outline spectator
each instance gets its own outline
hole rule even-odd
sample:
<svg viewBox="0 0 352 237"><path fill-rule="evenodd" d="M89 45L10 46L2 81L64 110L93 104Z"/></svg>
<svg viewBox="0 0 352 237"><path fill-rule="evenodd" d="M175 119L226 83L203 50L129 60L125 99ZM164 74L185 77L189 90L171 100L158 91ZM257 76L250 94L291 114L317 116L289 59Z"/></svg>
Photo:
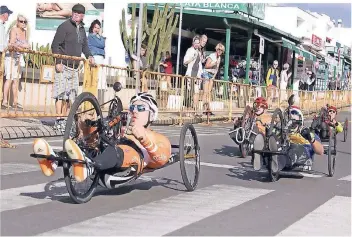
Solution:
<svg viewBox="0 0 352 237"><path fill-rule="evenodd" d="M94 20L91 24L89 31L88 40L88 44L90 51L94 58L95 63L98 64L104 64L105 56L105 42L106 38L101 35L101 24L99 20ZM99 101L103 101L102 90L107 90L106 74L104 68L99 68L98 83L98 95Z"/></svg>
<svg viewBox="0 0 352 237"><path fill-rule="evenodd" d="M148 65L147 64L146 56L147 50L147 46L145 44L141 44L140 55L140 57L138 57L135 55L133 55L131 56L134 61L134 69L137 70L144 70L148 68L150 66ZM137 60L139 60L139 69L137 69Z"/></svg>
<svg viewBox="0 0 352 237"><path fill-rule="evenodd" d="M268 97L269 99L270 97L273 101L276 97L277 99L277 92L276 88L277 86L277 82L279 78L278 60L274 60L273 64L269 69L267 73L266 79L266 83L267 87L269 87L267 91ZM272 89L269 89L270 88Z"/></svg>
<svg viewBox="0 0 352 237"><path fill-rule="evenodd" d="M200 44L201 60L202 64L205 64L206 60L206 54L205 52L206 46L208 39L207 35L203 34L200 38Z"/></svg>
<svg viewBox="0 0 352 237"><path fill-rule="evenodd" d="M273 63L272 67L269 68L266 79L266 84L268 87L271 86L277 87L277 80L279 79L279 75L278 62L276 59Z"/></svg>
<svg viewBox="0 0 352 237"><path fill-rule="evenodd" d="M65 21L58 27L52 43L52 53L57 54L81 57L82 51L89 60L90 64L94 64L94 59L89 49L85 30L83 20L85 13L85 7L80 4L75 4L72 9L72 14L71 18ZM53 89L53 98L57 101L55 102L56 108L56 113L59 114L67 115L69 111L70 105L74 100L78 93L79 79L78 73L79 63L73 60L56 59L56 71ZM55 128L64 131L66 122L63 118L58 117L55 123Z"/></svg>
<svg viewBox="0 0 352 237"><path fill-rule="evenodd" d="M161 62L160 64L164 69L164 73L167 74L173 74L173 67L170 52L168 51L166 51L165 58L162 64ZM171 77L170 75L166 75L166 79L168 87L171 88L172 88L171 81Z"/></svg>
<svg viewBox="0 0 352 237"><path fill-rule="evenodd" d="M283 66L283 70L281 71L280 84L280 93L281 101L286 100L287 100L287 95L286 91L288 82L291 75L291 73L289 74L288 72L289 68L289 64L287 63L286 62Z"/></svg>
<svg viewBox="0 0 352 237"><path fill-rule="evenodd" d="M213 53L208 56L206 62L203 77L205 79L204 83L203 92L203 97L202 102L203 100L204 105L207 105L207 109L208 111L210 105L211 99L211 92L213 89L213 84L215 77L218 73L221 60L221 55L225 52L225 48L223 44L219 43L215 48L216 52Z"/></svg>
<svg viewBox="0 0 352 237"><path fill-rule="evenodd" d="M22 70L21 66L24 64L23 53L12 51L14 52L7 51L5 55L5 65L6 81L4 85L4 92L3 105L5 108L9 108L8 102L9 94L9 90L12 83L13 103L13 107L18 108L22 108L22 106L17 102L18 98L18 91L19 79L21 78ZM18 15L16 22L14 26L10 28L9 39L9 45L7 46L12 46L18 49L29 49L30 47L28 40L28 34L26 28L28 22L27 18L22 15Z"/></svg>
<svg viewBox="0 0 352 237"><path fill-rule="evenodd" d="M310 71L308 73L307 88L310 91L314 91L316 81L316 77L315 73L314 73Z"/></svg>
<svg viewBox="0 0 352 237"><path fill-rule="evenodd" d="M5 28L5 24L8 20L9 17L13 12L6 7L8 6L1 6L0 9L0 63L1 65L2 54L7 45L7 38Z"/></svg>
<svg viewBox="0 0 352 237"><path fill-rule="evenodd" d="M196 78L201 78L202 72L201 54L200 49L200 38L197 34L193 39L192 47L188 48L185 55L184 60L184 65L188 67L187 68L185 76ZM194 92L193 101L193 105L195 109L198 107L200 81L193 79L188 78L185 83L186 83L185 104L186 108L191 106L192 95Z"/></svg>

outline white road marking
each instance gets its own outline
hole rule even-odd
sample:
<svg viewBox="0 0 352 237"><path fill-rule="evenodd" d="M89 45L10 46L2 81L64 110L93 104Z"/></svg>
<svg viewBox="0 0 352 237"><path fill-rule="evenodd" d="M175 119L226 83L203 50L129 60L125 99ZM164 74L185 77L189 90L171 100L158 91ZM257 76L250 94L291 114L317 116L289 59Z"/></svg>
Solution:
<svg viewBox="0 0 352 237"><path fill-rule="evenodd" d="M22 173L37 171L41 170L40 169L39 165L20 163L2 163L4 164L0 164L0 171L1 175L6 175Z"/></svg>
<svg viewBox="0 0 352 237"><path fill-rule="evenodd" d="M347 181L351 182L351 175L347 175L349 176L346 176L342 178L338 179L341 181Z"/></svg>
<svg viewBox="0 0 352 237"><path fill-rule="evenodd" d="M38 184L25 186L20 187L1 190L1 212L23 208L36 205L44 204L52 201L61 199L65 197L69 197L65 183L61 178L60 180L52 182ZM140 177L134 182L127 185L134 185L139 183L155 181L158 182L163 180L153 176L149 176L145 175ZM98 191L108 189L98 186Z"/></svg>
<svg viewBox="0 0 352 237"><path fill-rule="evenodd" d="M254 189L228 185L216 185L197 190L193 192L187 192L168 198L142 205L101 216L60 228L41 234L47 236L80 235L117 236L121 235L136 236L162 236L208 217L237 206L271 192L274 190Z"/></svg>
<svg viewBox="0 0 352 237"><path fill-rule="evenodd" d="M351 197L336 196L331 199L290 226L278 234L278 236L351 236Z"/></svg>

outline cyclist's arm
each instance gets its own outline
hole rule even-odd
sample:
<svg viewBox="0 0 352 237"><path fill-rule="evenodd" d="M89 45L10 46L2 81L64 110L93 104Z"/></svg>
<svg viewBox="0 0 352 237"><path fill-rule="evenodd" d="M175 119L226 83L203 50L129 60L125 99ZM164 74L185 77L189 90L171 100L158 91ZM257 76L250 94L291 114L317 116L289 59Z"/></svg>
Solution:
<svg viewBox="0 0 352 237"><path fill-rule="evenodd" d="M310 141L311 144L315 154L319 155L323 155L324 153L324 148L322 144L321 143L319 136L314 133L311 133L311 136L314 137L313 143Z"/></svg>
<svg viewBox="0 0 352 237"><path fill-rule="evenodd" d="M161 163L163 164L167 162L171 156L171 145L168 139L160 134L154 134L151 139L148 135L142 142L141 140L141 145L146 149L151 159L156 163Z"/></svg>

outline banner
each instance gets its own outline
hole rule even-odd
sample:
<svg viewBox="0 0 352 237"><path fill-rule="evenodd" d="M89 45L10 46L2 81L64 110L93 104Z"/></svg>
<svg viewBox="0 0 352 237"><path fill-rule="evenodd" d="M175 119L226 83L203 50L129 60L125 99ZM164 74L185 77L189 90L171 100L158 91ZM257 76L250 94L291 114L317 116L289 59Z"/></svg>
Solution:
<svg viewBox="0 0 352 237"><path fill-rule="evenodd" d="M56 30L58 26L71 17L72 13L72 8L76 3L36 3L36 30ZM102 24L103 29L103 23L104 3L81 3L85 8L85 14L83 22L85 26L87 32L90 26L90 25L94 20L98 19Z"/></svg>

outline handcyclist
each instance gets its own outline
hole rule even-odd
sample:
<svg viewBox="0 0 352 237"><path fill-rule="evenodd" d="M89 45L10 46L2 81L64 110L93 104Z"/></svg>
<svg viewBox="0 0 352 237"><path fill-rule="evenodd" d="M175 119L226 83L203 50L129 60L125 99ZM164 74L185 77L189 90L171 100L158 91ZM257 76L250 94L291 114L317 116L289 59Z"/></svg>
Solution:
<svg viewBox="0 0 352 237"><path fill-rule="evenodd" d="M321 139L325 139L329 138L329 131L328 133L329 126L334 127L336 131L336 133L340 133L343 132L343 127L341 123L336 120L337 110L337 108L333 106L328 106L327 108L327 112L328 112L327 116L323 118L323 122L321 117L316 117L313 121L311 125L311 128L317 132L320 136Z"/></svg>
<svg viewBox="0 0 352 237"><path fill-rule="evenodd" d="M266 127L270 124L271 120L271 118L270 114L267 114L266 111L268 108L268 104L265 98L261 97L257 97L253 103L253 110L256 116L256 127L257 131L254 132L259 132L263 134L264 136L266 133ZM234 130L235 130L240 127L243 119L243 117L240 117L235 120L234 125ZM230 137L237 143L235 138L236 134L231 132Z"/></svg>
<svg viewBox="0 0 352 237"><path fill-rule="evenodd" d="M290 146L287 155L272 155L272 171L275 173L285 168L291 169L294 165L301 166L306 170L311 170L315 153L316 154L321 156L324 152L324 149L317 134L311 133L309 128L304 127L304 119L303 114L300 109L296 106L292 106L290 110L291 119L288 121L289 129L289 134ZM270 136L268 143L270 151L276 151L281 150L278 140L275 136ZM254 157L253 166L254 170L260 170L262 166L263 161L263 157L259 154L255 152ZM264 136L257 136L254 142L254 150L262 150L264 147Z"/></svg>
<svg viewBox="0 0 352 237"><path fill-rule="evenodd" d="M139 93L131 98L129 107L132 117L129 129L133 135L125 135L130 144L125 145L109 146L100 154L94 158L95 167L101 171L111 170L123 168L130 168L135 172L140 173L146 167L153 169L158 168L166 164L171 157L171 145L169 139L165 136L150 129L151 123L157 119L158 113L158 108L157 103L151 95L147 93ZM75 179L79 182L84 181L87 177L93 173L94 169L90 164L92 160L87 153L86 155L73 140L68 139L65 143L65 149L70 159L86 160L87 164L73 163ZM47 142L43 139L36 139L34 143L34 153L42 155L56 155ZM56 165L47 159L38 159L42 172L47 176L51 176L54 172Z"/></svg>

